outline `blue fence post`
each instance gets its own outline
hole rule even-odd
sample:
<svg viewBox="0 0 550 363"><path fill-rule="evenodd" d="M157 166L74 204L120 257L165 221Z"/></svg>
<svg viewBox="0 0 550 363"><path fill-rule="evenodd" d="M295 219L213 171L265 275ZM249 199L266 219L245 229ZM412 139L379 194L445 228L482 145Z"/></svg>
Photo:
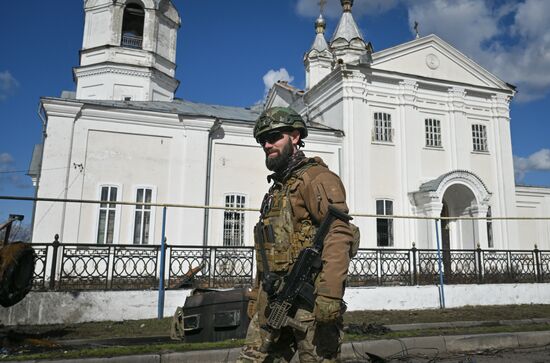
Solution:
<svg viewBox="0 0 550 363"><path fill-rule="evenodd" d="M444 309L445 307L444 285L443 272L442 267L442 263L441 252L439 236L439 219L434 219L435 225L436 234L437 248L438 259L439 273L439 277L440 283L439 287L440 303L440 308Z"/></svg>
<svg viewBox="0 0 550 363"><path fill-rule="evenodd" d="M163 207L162 224L162 231L160 251L161 255L160 260L160 271L159 282L158 305L158 319L163 319L164 301L165 294L164 287L165 265L166 237L165 239L166 216L167 211L166 206Z"/></svg>

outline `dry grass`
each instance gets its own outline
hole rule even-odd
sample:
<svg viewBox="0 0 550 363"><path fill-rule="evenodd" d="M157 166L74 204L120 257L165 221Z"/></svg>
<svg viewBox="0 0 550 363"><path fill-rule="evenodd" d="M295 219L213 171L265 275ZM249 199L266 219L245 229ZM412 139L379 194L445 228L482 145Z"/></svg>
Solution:
<svg viewBox="0 0 550 363"><path fill-rule="evenodd" d="M363 311L347 312L344 317L346 323L352 322L356 323L358 322L388 324L401 324L420 323L443 322L466 321L487 321L510 320L528 319L537 318L550 318L550 305L514 305L492 306L469 306L460 308L442 309L416 310L396 310L374 311Z"/></svg>
<svg viewBox="0 0 550 363"><path fill-rule="evenodd" d="M472 306L450 309L408 310L362 311L347 312L344 317L345 323L357 323L398 324L463 321L486 321L509 320L540 318L550 318L550 305L508 305L504 306ZM69 340L76 339L95 339L106 338L129 337L169 336L170 332L171 318L162 319L132 320L117 322L95 322L76 324L54 325L18 326L10 327L0 325L0 336L5 335L10 332L33 338L42 339Z"/></svg>

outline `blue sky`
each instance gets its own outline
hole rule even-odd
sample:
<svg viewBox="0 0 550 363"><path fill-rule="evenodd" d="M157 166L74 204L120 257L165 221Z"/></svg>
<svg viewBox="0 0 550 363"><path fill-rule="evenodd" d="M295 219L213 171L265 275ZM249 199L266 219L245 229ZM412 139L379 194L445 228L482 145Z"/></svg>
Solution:
<svg viewBox="0 0 550 363"><path fill-rule="evenodd" d="M550 186L550 38L547 33L550 22L550 0L356 0L353 10L354 16L366 39L372 42L375 52L413 39L412 23L419 21L420 35L436 34L505 81L517 86L519 91L511 106L513 151L516 163L516 183ZM176 97L198 102L238 106L251 106L263 98L267 87L281 77L302 89L305 85L302 58L314 39L314 21L319 13L318 0L201 0L173 0L182 19L178 40L176 77L181 81ZM0 61L0 195L34 195L30 179L24 172L28 169L34 144L41 141L41 123L37 113L39 98L43 96L59 96L62 90L75 90L71 69L78 65L83 29L83 0L56 0L52 1L6 1L0 14L1 53ZM0 201L0 223L11 213L23 213L30 222L31 203ZM331 36L342 9L338 0L329 0L324 11L327 22L327 39Z"/></svg>

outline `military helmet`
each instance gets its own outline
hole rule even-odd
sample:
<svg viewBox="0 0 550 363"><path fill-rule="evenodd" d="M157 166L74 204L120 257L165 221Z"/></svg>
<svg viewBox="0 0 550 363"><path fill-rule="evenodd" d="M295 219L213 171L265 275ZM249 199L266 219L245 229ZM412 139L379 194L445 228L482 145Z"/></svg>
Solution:
<svg viewBox="0 0 550 363"><path fill-rule="evenodd" d="M308 133L307 128L303 119L297 112L290 108L286 107L273 107L266 110L264 110L256 121L254 128L254 137L258 142L260 136L272 130L287 129L296 129L300 131L301 139L307 138Z"/></svg>

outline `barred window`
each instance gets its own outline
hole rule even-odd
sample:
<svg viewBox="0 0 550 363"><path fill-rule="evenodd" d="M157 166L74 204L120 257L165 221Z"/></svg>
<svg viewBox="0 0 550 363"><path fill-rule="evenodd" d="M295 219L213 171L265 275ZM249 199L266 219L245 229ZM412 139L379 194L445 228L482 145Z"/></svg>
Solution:
<svg viewBox="0 0 550 363"><path fill-rule="evenodd" d="M393 246L393 242L394 238L393 233L393 219L383 218L376 218L377 234L377 246L382 247L388 247ZM393 215L393 202L390 200L376 200L376 214L381 216L385 215L389 216Z"/></svg>
<svg viewBox="0 0 550 363"><path fill-rule="evenodd" d="M236 211L226 210L224 214L223 245L226 246L242 246L244 243L244 237L245 215L244 211ZM229 194L225 196L225 207L232 208L244 208L246 200L244 195L234 194Z"/></svg>
<svg viewBox="0 0 550 363"><path fill-rule="evenodd" d="M133 244L148 244L150 241L151 208L150 205L139 204L135 206L134 219ZM152 203L152 189L148 188L138 188L136 192L136 203Z"/></svg>
<svg viewBox="0 0 550 363"><path fill-rule="evenodd" d="M98 244L112 244L114 239L114 230L116 219L116 204L110 203L101 203L99 210L97 241ZM118 188L115 186L101 186L100 193L100 201L110 202L117 201L117 196Z"/></svg>
<svg viewBox="0 0 550 363"><path fill-rule="evenodd" d="M429 119L425 119L425 125L426 147L442 147L441 140L441 127L440 120L428 118Z"/></svg>
<svg viewBox="0 0 550 363"><path fill-rule="evenodd" d="M372 137L373 141L389 142L393 142L393 132L391 119L391 115L387 113L379 112L374 112L374 124L373 133Z"/></svg>
<svg viewBox="0 0 550 363"><path fill-rule="evenodd" d="M472 127L473 149L475 151L480 151L484 152L488 151L487 134L486 127L485 125L477 124L473 124Z"/></svg>

